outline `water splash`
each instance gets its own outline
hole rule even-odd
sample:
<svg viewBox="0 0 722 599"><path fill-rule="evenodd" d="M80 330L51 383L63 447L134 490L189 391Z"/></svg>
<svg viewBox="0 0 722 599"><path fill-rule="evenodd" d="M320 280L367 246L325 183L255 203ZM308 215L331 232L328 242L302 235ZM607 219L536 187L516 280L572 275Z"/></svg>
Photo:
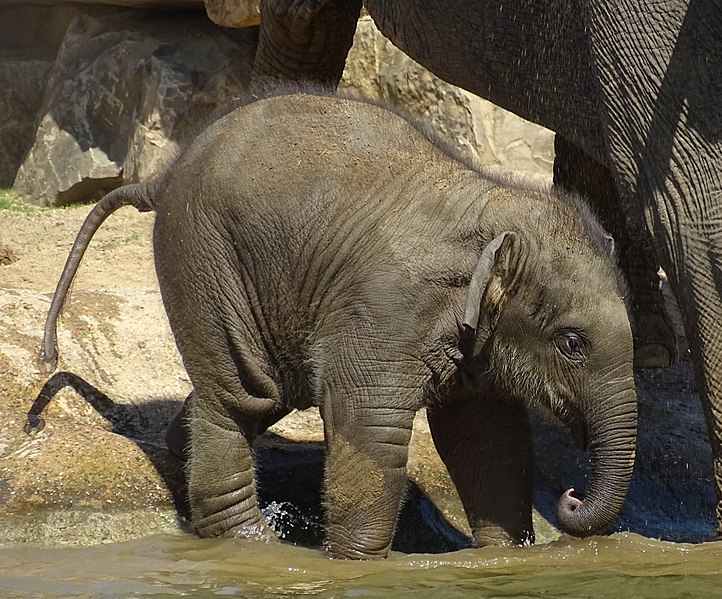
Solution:
<svg viewBox="0 0 722 599"><path fill-rule="evenodd" d="M280 539L307 546L319 546L322 541L324 528L322 518L306 514L296 506L289 502L281 502L271 501L261 509L261 511L269 525Z"/></svg>

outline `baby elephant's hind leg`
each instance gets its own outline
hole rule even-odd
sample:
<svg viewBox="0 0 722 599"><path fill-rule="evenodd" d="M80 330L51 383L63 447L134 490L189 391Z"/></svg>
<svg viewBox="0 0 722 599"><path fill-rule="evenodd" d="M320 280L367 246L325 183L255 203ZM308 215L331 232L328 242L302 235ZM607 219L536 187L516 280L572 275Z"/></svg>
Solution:
<svg viewBox="0 0 722 599"><path fill-rule="evenodd" d="M188 422L189 406L194 399L194 393L192 390L181 407L168 424L165 436L166 445L171 453L184 461L188 459L189 455L189 435ZM268 428L290 413L291 408L284 408L275 410L262 418L257 428L257 433L261 434Z"/></svg>
<svg viewBox="0 0 722 599"><path fill-rule="evenodd" d="M186 475L192 522L199 535L205 537L215 536L275 539L258 506L251 444L261 428L283 414L276 386L266 372L257 347L232 329L204 336L197 334L191 339L199 339L194 344L180 344L185 350L185 363L194 388L174 424L180 430L179 439L189 439L182 451L187 458ZM226 344L213 343L217 339L226 339Z"/></svg>
<svg viewBox="0 0 722 599"><path fill-rule="evenodd" d="M202 396L189 404L187 424L190 435L190 455L187 467L188 490L193 524L200 536L211 537L215 536L274 539L275 535L268 526L257 504L251 441L232 421L225 423L215 417L209 418L199 406L203 400Z"/></svg>

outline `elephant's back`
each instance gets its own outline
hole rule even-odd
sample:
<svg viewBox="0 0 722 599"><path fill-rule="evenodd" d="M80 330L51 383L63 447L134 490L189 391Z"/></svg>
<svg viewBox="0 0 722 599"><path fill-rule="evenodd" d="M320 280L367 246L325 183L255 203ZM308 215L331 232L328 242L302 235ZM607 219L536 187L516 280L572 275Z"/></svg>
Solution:
<svg viewBox="0 0 722 599"><path fill-rule="evenodd" d="M395 180L404 179L432 164L449 159L407 119L378 105L334 96L300 93L263 99L235 110L218 121L202 135L194 145L190 162L213 165L213 172L206 177L210 186L216 185L226 189L237 188L246 211L251 207L260 211L287 211L292 214L303 204L312 202L321 194L336 195L325 209L346 211L349 203L357 204L371 197L383 197L386 205L397 195L386 193Z"/></svg>
<svg viewBox="0 0 722 599"><path fill-rule="evenodd" d="M336 97L302 93L261 100L234 110L207 128L168 171L158 204L155 234L156 254L173 270L183 269L183 277L197 279L202 269L222 269L228 286L254 296L266 318L292 323L292 328L309 330L327 313L344 311L349 304L370 303L407 283L400 279L392 248L393 222L421 199L408 185L423 172L427 178L430 164L445 160L453 162L407 120L378 106Z"/></svg>
<svg viewBox="0 0 722 599"><path fill-rule="evenodd" d="M384 238L394 234L397 221L411 212L438 211L439 199L423 192L421 185L435 179L453 179L454 173L469 170L405 118L374 104L335 96L303 93L266 98L238 108L208 127L167 172L158 204L157 226L193 235L226 236L241 251L273 261L277 269L312 267L304 253L331 252L335 258L372 251L377 258L384 255Z"/></svg>
<svg viewBox="0 0 722 599"><path fill-rule="evenodd" d="M352 160L368 174L398 162L414 163L438 154L438 147L427 139L421 124L394 108L366 100L321 93L311 90L264 98L237 108L220 119L198 138L196 145L206 146L212 158L214 149L224 154L226 150L236 153L235 159L245 158L251 166L261 159L264 165L274 158L282 160L286 168L302 172L306 170L333 171L335 167L343 168Z"/></svg>

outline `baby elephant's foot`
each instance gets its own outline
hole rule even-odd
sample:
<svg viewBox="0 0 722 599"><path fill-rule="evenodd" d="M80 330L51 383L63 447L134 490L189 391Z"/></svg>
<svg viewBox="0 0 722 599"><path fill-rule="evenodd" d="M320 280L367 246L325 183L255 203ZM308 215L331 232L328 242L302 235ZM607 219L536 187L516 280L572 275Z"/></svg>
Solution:
<svg viewBox="0 0 722 599"><path fill-rule="evenodd" d="M268 525L260 511L254 510L255 514L243 513L235 513L224 518L219 518L215 515L195 519L194 524L198 535L206 538L215 537L237 538L270 542L278 541L277 536Z"/></svg>

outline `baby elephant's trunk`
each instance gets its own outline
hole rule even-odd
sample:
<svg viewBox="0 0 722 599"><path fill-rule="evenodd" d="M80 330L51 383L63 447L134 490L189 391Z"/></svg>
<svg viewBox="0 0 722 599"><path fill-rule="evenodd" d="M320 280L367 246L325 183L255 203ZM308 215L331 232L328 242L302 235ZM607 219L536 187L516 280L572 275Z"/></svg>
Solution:
<svg viewBox="0 0 722 599"><path fill-rule="evenodd" d="M564 494L558 503L556 515L559 526L566 533L579 537L587 537L603 531L619 514L628 490L632 474L635 455L637 418L636 395L633 386L625 385L624 389L611 393L608 400L595 403L594 413L586 419L592 467L590 484L585 498L581 500L574 497L571 489Z"/></svg>

